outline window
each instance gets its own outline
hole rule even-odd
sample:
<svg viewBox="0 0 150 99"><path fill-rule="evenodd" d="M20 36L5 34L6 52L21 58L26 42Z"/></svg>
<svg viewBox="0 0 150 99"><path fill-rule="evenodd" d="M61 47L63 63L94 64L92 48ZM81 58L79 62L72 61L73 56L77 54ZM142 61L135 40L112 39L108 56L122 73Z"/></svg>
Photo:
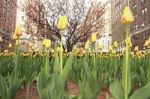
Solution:
<svg viewBox="0 0 150 99"><path fill-rule="evenodd" d="M23 13L25 11L24 7L22 7L21 10Z"/></svg>
<svg viewBox="0 0 150 99"><path fill-rule="evenodd" d="M135 3L133 6L134 11L135 9L136 11L137 6Z"/></svg>
<svg viewBox="0 0 150 99"><path fill-rule="evenodd" d="M145 26L145 22L144 21L141 25L141 29L142 28Z"/></svg>
<svg viewBox="0 0 150 99"><path fill-rule="evenodd" d="M142 16L145 16L147 13L147 8L144 8L142 11Z"/></svg>
<svg viewBox="0 0 150 99"><path fill-rule="evenodd" d="M144 5L145 1L146 0L141 0L141 4Z"/></svg>
<svg viewBox="0 0 150 99"><path fill-rule="evenodd" d="M138 25L134 25L133 28L133 30L137 30L138 29Z"/></svg>
<svg viewBox="0 0 150 99"><path fill-rule="evenodd" d="M146 34L144 33L142 33L143 39L146 39Z"/></svg>

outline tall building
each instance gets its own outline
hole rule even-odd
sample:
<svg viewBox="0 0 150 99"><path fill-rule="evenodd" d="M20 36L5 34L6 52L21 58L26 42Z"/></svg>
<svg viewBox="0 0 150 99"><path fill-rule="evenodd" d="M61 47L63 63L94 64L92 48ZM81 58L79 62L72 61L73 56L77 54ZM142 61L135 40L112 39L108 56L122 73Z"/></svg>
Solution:
<svg viewBox="0 0 150 99"><path fill-rule="evenodd" d="M150 36L150 6L150 0L129 0L129 5L135 18L135 20L133 24L131 24L130 29L130 35L132 39L133 49L136 46L138 46L141 50L145 47L143 46L145 41L145 40L149 38ZM118 41L119 43L119 49L122 50L124 48L125 44L125 26L120 23L121 16L124 8L128 3L128 0L111 0L112 8L112 40L114 41Z"/></svg>
<svg viewBox="0 0 150 99"><path fill-rule="evenodd" d="M145 40L147 40L150 36L150 0L130 0L130 7L132 11L135 18L135 22L131 25L131 35L132 39L133 47L138 46L140 50L141 48L141 51L144 47Z"/></svg>
<svg viewBox="0 0 150 99"><path fill-rule="evenodd" d="M105 27L104 25L104 30L100 39L99 39L97 44L99 45L103 45L104 48L103 48L102 52L108 52L109 51L109 47L112 43L111 30L111 5L110 1L107 1L106 4L104 17L104 21Z"/></svg>
<svg viewBox="0 0 150 99"><path fill-rule="evenodd" d="M11 36L15 29L16 21L16 10L17 0L1 0L0 3L0 35L3 41L3 42L4 43L0 44L0 48L5 48L11 40Z"/></svg>

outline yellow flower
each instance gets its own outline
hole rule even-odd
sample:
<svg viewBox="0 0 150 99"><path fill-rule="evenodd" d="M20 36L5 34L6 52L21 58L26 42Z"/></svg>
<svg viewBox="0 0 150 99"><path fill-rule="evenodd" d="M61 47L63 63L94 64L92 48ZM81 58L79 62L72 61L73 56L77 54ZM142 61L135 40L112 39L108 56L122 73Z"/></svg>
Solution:
<svg viewBox="0 0 150 99"><path fill-rule="evenodd" d="M19 24L17 27L16 25L15 34L17 36L21 36L22 34L21 26Z"/></svg>
<svg viewBox="0 0 150 99"><path fill-rule="evenodd" d="M61 47L57 47L57 51L63 53L63 48Z"/></svg>
<svg viewBox="0 0 150 99"><path fill-rule="evenodd" d="M129 24L133 23L134 19L134 17L132 13L130 8L128 7L130 6L125 6L122 17L121 18L121 23L124 24Z"/></svg>
<svg viewBox="0 0 150 99"><path fill-rule="evenodd" d="M150 36L148 40L148 44L150 47Z"/></svg>
<svg viewBox="0 0 150 99"><path fill-rule="evenodd" d="M90 41L88 40L85 44L85 48L86 50L89 49L90 45Z"/></svg>
<svg viewBox="0 0 150 99"><path fill-rule="evenodd" d="M20 39L18 38L20 37L15 34L13 34L12 39L15 40Z"/></svg>
<svg viewBox="0 0 150 99"><path fill-rule="evenodd" d="M96 42L97 38L97 37L96 33L93 33L92 36L91 40L92 42Z"/></svg>
<svg viewBox="0 0 150 99"><path fill-rule="evenodd" d="M12 48L12 44L9 44L8 47L11 48Z"/></svg>
<svg viewBox="0 0 150 99"><path fill-rule="evenodd" d="M4 53L8 53L8 50L4 50Z"/></svg>
<svg viewBox="0 0 150 99"><path fill-rule="evenodd" d="M118 42L116 40L114 43L114 48L118 48Z"/></svg>
<svg viewBox="0 0 150 99"><path fill-rule="evenodd" d="M149 45L149 40L146 40L144 46L144 47L148 47Z"/></svg>
<svg viewBox="0 0 150 99"><path fill-rule="evenodd" d="M18 40L16 40L16 46L20 45L22 43Z"/></svg>
<svg viewBox="0 0 150 99"><path fill-rule="evenodd" d="M51 44L51 40L49 39L45 39L45 41L43 41L45 48L50 48Z"/></svg>
<svg viewBox="0 0 150 99"><path fill-rule="evenodd" d="M111 44L109 47L109 51L112 51L113 49Z"/></svg>
<svg viewBox="0 0 150 99"><path fill-rule="evenodd" d="M138 51L138 47L137 45L134 49L134 51Z"/></svg>
<svg viewBox="0 0 150 99"><path fill-rule="evenodd" d="M28 43L30 48L34 47L33 46L33 43L31 42Z"/></svg>
<svg viewBox="0 0 150 99"><path fill-rule="evenodd" d="M99 48L101 51L104 47L102 44L99 44Z"/></svg>
<svg viewBox="0 0 150 99"><path fill-rule="evenodd" d="M126 38L125 43L129 45L127 46L131 48L132 46L131 37L127 37L129 38Z"/></svg>
<svg viewBox="0 0 150 99"><path fill-rule="evenodd" d="M65 16L61 16L59 19L57 26L58 29L60 30L64 30L67 26L68 20L67 22L67 17Z"/></svg>

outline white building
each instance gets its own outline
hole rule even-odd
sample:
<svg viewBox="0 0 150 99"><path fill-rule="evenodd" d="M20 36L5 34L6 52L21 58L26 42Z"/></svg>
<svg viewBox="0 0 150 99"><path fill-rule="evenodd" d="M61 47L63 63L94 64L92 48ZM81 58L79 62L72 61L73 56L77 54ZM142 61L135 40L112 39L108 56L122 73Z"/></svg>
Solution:
<svg viewBox="0 0 150 99"><path fill-rule="evenodd" d="M109 2L105 2L107 3L106 6L106 10L104 16L105 20L104 18L105 23L104 21L105 24L103 32L101 37L97 42L97 46L101 44L101 45L105 46L104 47L102 51L104 52L108 52L109 50L108 51L109 45L113 44L112 43L111 30L111 4Z"/></svg>

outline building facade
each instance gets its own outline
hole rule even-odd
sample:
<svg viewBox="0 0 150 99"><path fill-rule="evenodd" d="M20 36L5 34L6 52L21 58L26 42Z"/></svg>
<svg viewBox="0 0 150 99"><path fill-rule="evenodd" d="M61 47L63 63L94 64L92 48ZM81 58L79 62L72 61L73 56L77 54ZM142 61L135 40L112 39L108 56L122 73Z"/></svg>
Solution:
<svg viewBox="0 0 150 99"><path fill-rule="evenodd" d="M15 29L16 23L16 11L17 5L16 7L17 3L17 0L1 0L0 5L0 35L2 39L3 43L0 45L0 48L5 48L8 43L10 43L11 39L11 36Z"/></svg>
<svg viewBox="0 0 150 99"><path fill-rule="evenodd" d="M144 47L144 44L146 40L150 37L150 0L130 0L130 7L132 11L135 18L135 20L133 24L131 26L131 35L132 39L133 47L138 46L140 50L141 48L141 51Z"/></svg>
<svg viewBox="0 0 150 99"><path fill-rule="evenodd" d="M104 16L104 23L105 21L104 25L105 23L104 30L101 37L97 42L97 48L99 45L103 45L103 49L102 52L108 52L109 51L109 47L112 43L111 28L111 19L112 21L111 16L111 4L109 0L107 3L106 1L106 5L105 10L106 10Z"/></svg>
<svg viewBox="0 0 150 99"><path fill-rule="evenodd" d="M144 47L145 40L147 40L150 36L150 6L150 0L129 0L129 5L135 18L135 20L133 24L131 24L130 29L130 35L132 40L133 48L136 46L138 46L141 51ZM112 10L112 38L113 42L116 41L120 42L119 43L119 49L122 50L124 48L125 44L125 26L121 24L120 20L121 18L122 13L125 6L128 5L128 0L111 0Z"/></svg>
<svg viewBox="0 0 150 99"><path fill-rule="evenodd" d="M112 14L111 13L112 25L112 42L117 41L119 45L119 46L118 50L122 50L123 49L125 44L124 45L125 35L125 28L121 23L120 21L123 10L125 6L125 4L126 6L128 2L126 1L128 0L111 0L111 8L112 6L111 10Z"/></svg>

